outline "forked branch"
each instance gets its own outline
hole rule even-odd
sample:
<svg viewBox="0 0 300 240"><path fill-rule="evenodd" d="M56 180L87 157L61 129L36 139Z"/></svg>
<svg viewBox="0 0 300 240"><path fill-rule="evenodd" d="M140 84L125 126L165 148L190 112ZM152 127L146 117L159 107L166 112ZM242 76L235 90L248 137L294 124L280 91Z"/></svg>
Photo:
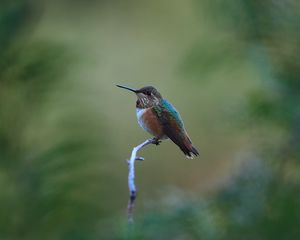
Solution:
<svg viewBox="0 0 300 240"><path fill-rule="evenodd" d="M159 143L157 139L153 138L152 139L148 139L139 145L133 148L130 159L128 162L129 173L128 176L129 197L128 208L127 207L128 214L128 223L132 223L133 221L133 213L134 205L136 197L136 192L137 194L134 178L135 180L135 167L134 169L135 160L139 160L143 161L145 159L137 156L137 152L141 149L147 145L151 144L155 144L157 145Z"/></svg>

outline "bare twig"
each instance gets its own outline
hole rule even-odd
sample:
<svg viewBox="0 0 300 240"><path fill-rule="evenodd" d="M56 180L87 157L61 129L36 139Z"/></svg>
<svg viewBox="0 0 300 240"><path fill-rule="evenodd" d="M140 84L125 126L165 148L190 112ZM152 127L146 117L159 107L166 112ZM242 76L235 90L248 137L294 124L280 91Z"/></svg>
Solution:
<svg viewBox="0 0 300 240"><path fill-rule="evenodd" d="M128 222L131 223L133 222L133 212L134 204L136 197L136 189L134 180L135 176L135 172L134 167L135 160L144 160L144 158L140 157L137 156L137 153L139 150L147 145L152 144L157 144L157 140L152 138L153 139L148 139L139 145L133 148L130 159L128 162L128 166L129 170L128 178L129 196L128 209L127 207L128 213Z"/></svg>

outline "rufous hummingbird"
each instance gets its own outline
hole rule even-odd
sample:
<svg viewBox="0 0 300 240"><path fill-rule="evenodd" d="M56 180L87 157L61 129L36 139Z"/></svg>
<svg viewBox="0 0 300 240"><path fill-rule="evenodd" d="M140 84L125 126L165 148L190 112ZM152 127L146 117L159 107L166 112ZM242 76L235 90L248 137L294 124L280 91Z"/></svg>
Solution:
<svg viewBox="0 0 300 240"><path fill-rule="evenodd" d="M137 97L136 106L136 113L138 122L141 128L142 128L154 136L157 144L162 140L170 138L182 151L188 158L192 158L195 156L199 155L199 153L192 143L185 129L182 118L181 118L179 113L172 104L162 97L160 93L152 86L147 86L140 89L134 89L120 85L116 85L116 86L130 91L135 93Z"/></svg>

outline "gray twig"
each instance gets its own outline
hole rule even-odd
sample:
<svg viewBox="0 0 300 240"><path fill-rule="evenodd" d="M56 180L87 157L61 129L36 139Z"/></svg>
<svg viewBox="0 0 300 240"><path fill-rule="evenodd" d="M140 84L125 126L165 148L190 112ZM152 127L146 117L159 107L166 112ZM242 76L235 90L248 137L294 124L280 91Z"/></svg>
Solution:
<svg viewBox="0 0 300 240"><path fill-rule="evenodd" d="M133 212L134 204L136 197L136 192L137 194L134 178L135 180L135 175L134 164L136 160L144 160L144 158L137 156L137 153L139 150L147 145L152 144L156 144L157 140L152 138L153 139L148 139L139 145L133 148L130 159L128 162L129 173L128 176L129 197L128 208L127 207L128 214L128 223L132 223L133 221Z"/></svg>

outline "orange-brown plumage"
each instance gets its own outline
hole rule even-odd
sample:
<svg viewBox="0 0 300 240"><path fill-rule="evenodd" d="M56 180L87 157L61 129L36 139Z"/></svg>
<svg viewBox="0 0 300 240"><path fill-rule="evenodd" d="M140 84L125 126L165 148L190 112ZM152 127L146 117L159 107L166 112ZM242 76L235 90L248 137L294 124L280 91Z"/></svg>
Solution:
<svg viewBox="0 0 300 240"><path fill-rule="evenodd" d="M157 117L154 113L151 108L147 108L141 117L143 122L145 126L152 135L159 139L163 137L163 135L164 135L162 126Z"/></svg>

